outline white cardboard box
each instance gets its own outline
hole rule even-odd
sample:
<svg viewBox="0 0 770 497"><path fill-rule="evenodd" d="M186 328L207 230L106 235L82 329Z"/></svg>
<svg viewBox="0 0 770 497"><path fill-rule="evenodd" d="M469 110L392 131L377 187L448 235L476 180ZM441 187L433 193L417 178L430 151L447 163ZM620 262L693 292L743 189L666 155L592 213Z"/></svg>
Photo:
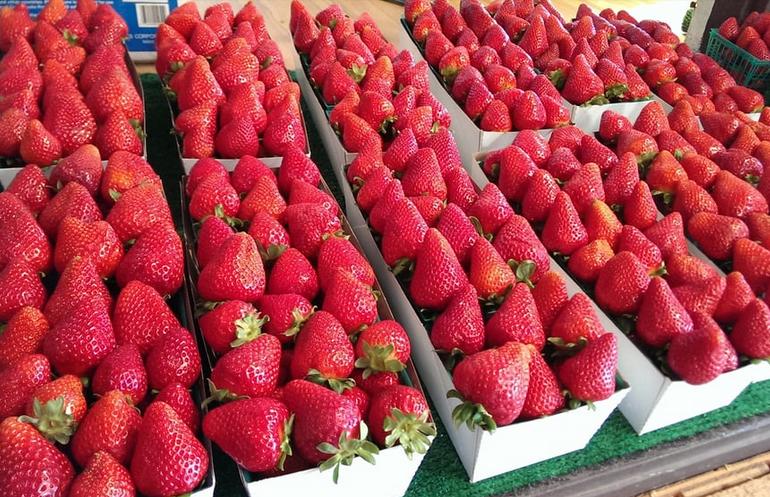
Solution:
<svg viewBox="0 0 770 497"><path fill-rule="evenodd" d="M304 495L312 488L313 494L322 497L359 497L362 488L369 488L368 493L377 497L400 497L405 493L425 455L415 454L411 459L406 456L402 447L394 446L380 451L375 457L376 465L371 465L357 456L350 467L341 467L338 483L333 483L331 470L322 472L316 467L284 475L265 478L258 478L239 467L239 476L249 495L253 497L276 494L287 495ZM182 186L182 219L187 247L186 251L188 262L187 276L192 282L197 276L197 266L193 263L195 259L194 238L191 221L187 213L187 201ZM380 319L394 319L394 314L378 280L374 288L384 296L378 300L378 314ZM363 255L365 253L354 229L343 215L341 221L344 232L350 235L350 241ZM404 373L409 379L410 384L424 394L424 390L413 364L410 360ZM214 359L214 353L203 342L205 351L204 358L211 364ZM197 300L193 284L190 293L193 304ZM326 183L322 180L321 189L327 193L331 194ZM279 165L269 165L277 172Z"/></svg>

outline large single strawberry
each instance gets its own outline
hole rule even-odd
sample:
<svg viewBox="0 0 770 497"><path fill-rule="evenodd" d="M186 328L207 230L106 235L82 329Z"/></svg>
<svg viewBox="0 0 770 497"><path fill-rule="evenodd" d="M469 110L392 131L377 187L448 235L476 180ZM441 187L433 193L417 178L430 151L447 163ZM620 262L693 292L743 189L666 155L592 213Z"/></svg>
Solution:
<svg viewBox="0 0 770 497"><path fill-rule="evenodd" d="M588 242L588 235L568 194L564 192L558 192L552 208L546 219L541 238L545 247L550 251L557 252L569 255L583 245Z"/></svg>
<svg viewBox="0 0 770 497"><path fill-rule="evenodd" d="M99 451L105 451L122 464L127 464L133 452L137 433L141 423L141 416L137 409L129 403L125 395L118 391L112 391L99 399L92 405L75 434L70 445L74 459L82 467L86 466L90 458Z"/></svg>
<svg viewBox="0 0 770 497"><path fill-rule="evenodd" d="M134 405L138 405L145 397L147 390L147 376L139 349L135 344L118 345L109 355L108 354L95 370L92 380L92 389L95 394L101 396L112 390L118 390L128 396Z"/></svg>
<svg viewBox="0 0 770 497"><path fill-rule="evenodd" d="M403 385L397 385L382 390L372 397L369 405L367 421L371 427L371 433L374 440L380 445L386 447L391 447L397 444L401 445L407 455L426 453L430 443L429 437L436 435L436 427L430 420L430 411L426 399L418 389Z"/></svg>
<svg viewBox="0 0 770 497"><path fill-rule="evenodd" d="M659 277L655 277L651 281L640 303L635 331L636 335L645 343L654 347L662 347L668 343L676 336L692 332L693 322L686 310L678 300L665 280Z"/></svg>
<svg viewBox="0 0 770 497"><path fill-rule="evenodd" d="M135 494L135 487L128 470L121 465L116 459L106 452L98 452L91 457L83 470L74 480L70 489L70 497L88 497L96 495L121 495L130 496Z"/></svg>
<svg viewBox="0 0 770 497"><path fill-rule="evenodd" d="M667 354L668 365L681 379L691 384L703 384L711 381L724 371L725 365L727 359L726 348L729 344L727 337L717 324L710 317L700 314L693 316L694 328L692 332L676 336L672 341Z"/></svg>
<svg viewBox="0 0 770 497"><path fill-rule="evenodd" d="M292 453L289 438L293 422L287 407L277 400L264 398L237 400L214 409L203 418L203 433L247 471L262 472L278 469L283 470L284 462Z"/></svg>
<svg viewBox="0 0 770 497"><path fill-rule="evenodd" d="M118 285L122 287L126 285L131 281L136 280L151 286L163 295L173 295L182 286L184 263L184 257L182 243L173 226L169 224L159 223L143 231L138 237L135 244L130 248L118 266L115 274Z"/></svg>
<svg viewBox="0 0 770 497"><path fill-rule="evenodd" d="M318 204L302 203L288 206L285 212L285 219L288 232L292 242L292 246L301 252L308 258L313 259L317 256L318 251L325 238L341 230L340 220L329 210Z"/></svg>
<svg viewBox="0 0 770 497"><path fill-rule="evenodd" d="M768 333L770 322L770 310L765 302L759 299L754 299L743 310L734 326L730 336L730 340L738 353L746 356L752 359L762 359L770 357L770 336Z"/></svg>
<svg viewBox="0 0 770 497"><path fill-rule="evenodd" d="M155 396L154 401L164 402L174 409L178 415L193 432L197 433L200 421L199 406L193 398L191 392L179 383L170 383Z"/></svg>
<svg viewBox="0 0 770 497"><path fill-rule="evenodd" d="M195 340L192 334L183 327L166 334L157 341L147 354L146 361L147 378L151 389L160 390L173 383L179 383L188 388L194 384L201 372L201 362Z"/></svg>
<svg viewBox="0 0 770 497"><path fill-rule="evenodd" d="M724 293L714 313L714 319L721 323L734 323L742 314L747 305L752 302L754 298L754 294L743 275L737 271L733 271L725 277L726 284Z"/></svg>
<svg viewBox="0 0 770 497"><path fill-rule="evenodd" d="M0 273L0 320L7 321L22 308L29 306L39 309L43 307L46 297L46 290L37 271L20 259L14 259L6 265Z"/></svg>
<svg viewBox="0 0 770 497"><path fill-rule="evenodd" d="M549 337L561 340L561 344L576 344L582 341L591 341L596 339L605 332L591 301L584 293L576 293L561 308L560 312L556 317L550 330Z"/></svg>
<svg viewBox="0 0 770 497"><path fill-rule="evenodd" d="M545 335L533 297L529 288L525 283L517 283L508 294L500 307L486 325L485 331L487 344L493 346L499 346L511 341L534 345L537 350L541 350L545 342Z"/></svg>
<svg viewBox="0 0 770 497"><path fill-rule="evenodd" d="M136 439L136 445L131 461L130 469L132 478L138 490L145 495L158 497L166 495L175 495L190 492L196 488L207 474L209 463L208 452L195 435L170 406L161 402L154 402L145 412Z"/></svg>
<svg viewBox="0 0 770 497"><path fill-rule="evenodd" d="M487 349L467 357L455 367L452 377L456 390L448 392L447 396L461 399L461 403L453 409L453 418L458 425L464 423L471 429L478 427L490 431L513 422L520 414L525 402L529 383L529 364L532 351L525 345L515 342L510 342L498 348Z"/></svg>
<svg viewBox="0 0 770 497"><path fill-rule="evenodd" d="M67 216L60 225L54 252L54 266L60 273L64 271L68 263L76 257L90 257L95 263L98 274L103 278L108 278L113 275L124 255L123 246L110 224L104 221L95 221L87 223L75 217Z"/></svg>
<svg viewBox="0 0 770 497"><path fill-rule="evenodd" d="M44 231L36 222L31 213L15 195L4 191L0 196L0 211L3 215L0 221L0 267L4 267L14 260L25 264L38 271L47 271L51 268L52 249Z"/></svg>
<svg viewBox="0 0 770 497"><path fill-rule="evenodd" d="M0 424L0 456L4 462L0 472L0 485L9 496L38 495L42 487L52 497L64 497L71 494L70 488L74 475L74 470L71 463L64 454L48 441L30 424L9 417Z"/></svg>
<svg viewBox="0 0 770 497"><path fill-rule="evenodd" d="M0 400L0 414L3 418L13 416L18 416L24 413L26 404L34 393L37 388L51 381L51 368L46 357L39 354L28 354L19 358L7 368L0 372L0 392L2 396Z"/></svg>
<svg viewBox="0 0 770 497"><path fill-rule="evenodd" d="M75 257L67 265L62 273L55 290L46 304L44 312L49 322L54 325L71 314L73 310L82 305L102 306L109 311L112 304L112 299L106 286L97 271L93 260L88 257Z"/></svg>
<svg viewBox="0 0 770 497"><path fill-rule="evenodd" d="M322 309L329 312L338 319L347 333L352 334L366 326L371 325L377 319L377 295L371 287L358 279L356 275L340 267L334 274L325 291Z"/></svg>
<svg viewBox="0 0 770 497"><path fill-rule="evenodd" d="M9 185L7 191L17 196L33 214L38 214L46 206L52 195L51 191L47 186L47 181L41 169L37 165L29 164L19 171Z"/></svg>
<svg viewBox="0 0 770 497"><path fill-rule="evenodd" d="M112 226L122 243L136 238L149 228L157 224L173 225L170 210L161 188L157 184L143 182L137 186L120 194L106 219Z"/></svg>
<svg viewBox="0 0 770 497"><path fill-rule="evenodd" d="M468 282L467 278L463 269L449 244L439 231L431 228L427 233L423 244L417 254L414 271L410 285L410 293L417 306L439 310L444 308L453 295Z"/></svg>
<svg viewBox="0 0 770 497"><path fill-rule="evenodd" d="M647 269L632 252L622 251L609 260L600 274L595 287L595 297L600 306L612 313L617 314L631 313L637 310L642 296L648 287L650 280Z"/></svg>
<svg viewBox="0 0 770 497"><path fill-rule="evenodd" d="M280 342L275 336L263 334L251 341L228 352L219 359L212 371L210 377L213 399L220 400L231 400L240 396L257 397L266 397L273 393L277 386L281 356Z"/></svg>
<svg viewBox="0 0 770 497"><path fill-rule="evenodd" d="M353 370L355 359L355 353L346 332L338 320L331 313L320 311L315 313L304 323L297 339L291 362L291 376L297 379L306 378L317 383L328 383L331 388L339 392L350 385L348 378Z"/></svg>
<svg viewBox="0 0 770 497"><path fill-rule="evenodd" d="M71 182L55 195L42 211L38 219L39 226L54 240L63 221L68 216L75 217L84 222L90 222L102 220L102 213L87 189L78 183Z"/></svg>
<svg viewBox="0 0 770 497"><path fill-rule="evenodd" d="M0 334L0 371L4 370L23 356L37 352L40 348L43 339L49 328L48 323L41 311L34 307L29 306L22 308L11 317L6 324L2 334Z"/></svg>
<svg viewBox="0 0 770 497"><path fill-rule="evenodd" d="M557 375L568 391L572 399L589 403L607 399L614 393L616 386L615 377L618 363L617 340L614 334L606 333L591 341L575 355L567 359L557 367Z"/></svg>
<svg viewBox="0 0 770 497"><path fill-rule="evenodd" d="M48 383L38 386L30 397L26 404L24 421L33 424L49 440L64 444L68 443L78 424L84 417L87 410L86 399L83 392L83 384L78 377L71 375L64 375Z"/></svg>
<svg viewBox="0 0 770 497"><path fill-rule="evenodd" d="M239 299L248 302L253 302L258 300L264 292L265 284L265 274L261 258L254 239L245 233L237 233L225 241L220 248L219 252L201 272L198 279L198 291L203 299L212 301L233 300Z"/></svg>

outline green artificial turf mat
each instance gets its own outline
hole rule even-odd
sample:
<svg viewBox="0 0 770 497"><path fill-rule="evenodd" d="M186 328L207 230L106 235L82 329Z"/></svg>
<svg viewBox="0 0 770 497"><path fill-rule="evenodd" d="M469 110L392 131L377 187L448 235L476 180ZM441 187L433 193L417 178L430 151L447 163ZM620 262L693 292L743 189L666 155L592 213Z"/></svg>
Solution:
<svg viewBox="0 0 770 497"><path fill-rule="evenodd" d="M419 469L407 492L406 497L429 497L448 496L483 497L508 492L548 479L652 448L661 444L691 437L703 432L753 416L770 412L770 382L751 385L732 405L639 437L618 411L610 417L585 450L570 454L476 483L471 484L445 430L438 419L439 431L434 443ZM177 181L183 172L170 131L170 117L158 77L154 75L141 75L146 101L149 161L164 180L172 208L177 216L179 204ZM304 108L313 158L340 204L345 205L325 150L307 109ZM215 448L217 486L215 496L220 497L233 497L244 494L235 466Z"/></svg>

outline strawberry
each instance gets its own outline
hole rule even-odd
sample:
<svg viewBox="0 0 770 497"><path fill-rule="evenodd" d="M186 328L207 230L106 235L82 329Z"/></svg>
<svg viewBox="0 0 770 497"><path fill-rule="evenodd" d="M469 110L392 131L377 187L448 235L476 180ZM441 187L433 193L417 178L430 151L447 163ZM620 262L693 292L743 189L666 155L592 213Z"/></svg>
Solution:
<svg viewBox="0 0 770 497"><path fill-rule="evenodd" d="M110 391L94 403L79 426L70 445L74 459L80 466L85 466L91 457L98 452L103 451L109 454L122 464L126 464L130 459L141 422L141 417L138 411L130 404L125 396L120 391Z"/></svg>
<svg viewBox="0 0 770 497"><path fill-rule="evenodd" d="M570 149L565 147L560 147L553 150L545 166L549 173L559 180L564 181L568 181L581 166L581 163Z"/></svg>
<svg viewBox="0 0 770 497"><path fill-rule="evenodd" d="M770 279L770 252L762 246L748 239L738 239L733 246L733 270L741 273L754 291L760 293L765 290Z"/></svg>
<svg viewBox="0 0 770 497"><path fill-rule="evenodd" d="M220 206L223 216L234 216L240 213L241 204L239 196L227 179L223 178L218 175L210 175L201 181L192 193L189 204L189 211L194 220L201 220L208 215L216 215ZM265 180L267 187L275 190L275 184L269 180ZM248 195L243 203L248 203Z"/></svg>
<svg viewBox="0 0 770 497"><path fill-rule="evenodd" d="M724 145L707 133L696 128L692 128L684 131L683 136L695 148L698 153L707 157L711 158L717 153L725 150Z"/></svg>
<svg viewBox="0 0 770 497"><path fill-rule="evenodd" d="M713 315L726 287L726 282L722 276L713 277L701 282L680 286L673 289L674 293L685 308L692 315L695 313L701 313L709 316Z"/></svg>
<svg viewBox="0 0 770 497"><path fill-rule="evenodd" d="M111 70L95 81L86 97L86 103L97 121L105 121L110 114L119 111L128 119L143 121L143 107L141 98L131 81L121 69L117 68ZM190 76L188 72L188 81Z"/></svg>
<svg viewBox="0 0 770 497"><path fill-rule="evenodd" d="M468 216L473 217L478 221L483 232L492 234L497 233L502 226L510 217L514 215L512 208L503 195L498 187L493 183L489 183L484 187L475 203L467 211Z"/></svg>
<svg viewBox="0 0 770 497"><path fill-rule="evenodd" d="M231 227L219 217L212 216L204 218L198 233L198 241L196 249L196 256L197 262L200 268L204 267L213 257L222 243L234 233ZM259 240L256 235L256 229L260 225L252 220L250 227L250 233L259 243ZM275 220L266 214L262 214L271 221L277 224ZM282 227L278 224L279 231L285 232Z"/></svg>
<svg viewBox="0 0 770 497"><path fill-rule="evenodd" d="M89 459L88 463L81 473L73 481L70 490L70 497L86 497L96 495L134 495L135 489L130 474L118 461L107 452L97 452Z"/></svg>
<svg viewBox="0 0 770 497"><path fill-rule="evenodd" d="M392 181L385 189L381 197L370 211L368 222L373 231L377 233L382 233L387 221L391 215L391 211L401 199L405 198L402 185L400 181Z"/></svg>
<svg viewBox="0 0 770 497"><path fill-rule="evenodd" d="M293 247L298 249L302 254L311 259L315 258L324 238L339 231L341 227L339 219L322 206L315 204L305 204L290 205L285 212L285 217L287 228Z"/></svg>
<svg viewBox="0 0 770 497"><path fill-rule="evenodd" d="M609 99L622 99L628 91L628 79L624 72L624 68L605 58L601 58L595 66L596 75L600 78L604 86L604 95Z"/></svg>
<svg viewBox="0 0 770 497"><path fill-rule="evenodd" d="M229 300L243 300L247 302L257 301L263 294L265 286L265 277L263 265L255 242L247 233L238 233L224 241L219 251L209 263L202 270L198 279L198 288L201 298L212 301Z"/></svg>
<svg viewBox="0 0 770 497"><path fill-rule="evenodd" d="M379 372L398 372L404 369L409 358L411 348L408 336L404 330L397 322L390 320L376 322L363 330L358 337L355 348L356 360L356 367L363 369L362 375L366 377Z"/></svg>
<svg viewBox="0 0 770 497"><path fill-rule="evenodd" d="M134 405L138 405L145 397L147 390L147 374L144 368L139 348L131 343L118 346L108 355L107 355L95 370L92 381L92 388L95 394L101 396L112 390L118 390L125 394Z"/></svg>
<svg viewBox="0 0 770 497"><path fill-rule="evenodd" d="M672 340L667 356L668 365L681 379L691 384L701 384L709 382L718 376L724 369L726 358L725 349L728 344L727 337L713 320L709 317L698 314L694 320L694 330L690 333L679 335Z"/></svg>
<svg viewBox="0 0 770 497"><path fill-rule="evenodd" d="M101 160L98 149L94 145L87 144L78 148L67 157L60 160L52 171L49 181L50 185L55 185L59 188L69 182L74 181L78 182L84 186L92 196L95 196L99 189L102 175L102 169Z"/></svg>
<svg viewBox="0 0 770 497"><path fill-rule="evenodd" d="M353 274L343 269L338 269L330 281L325 291L322 309L331 313L339 320L347 333L351 334L373 323L377 317L377 298L371 287L362 282ZM348 307L351 302L355 304L353 313Z"/></svg>
<svg viewBox="0 0 770 497"><path fill-rule="evenodd" d="M696 154L691 155L687 155L681 159L681 165L685 170L689 179L695 182L703 188L708 188L713 184L720 169L715 163L706 157Z"/></svg>
<svg viewBox="0 0 770 497"><path fill-rule="evenodd" d="M770 322L770 310L762 300L753 298L740 314L730 335L730 340L738 353L746 356L752 359L763 359L770 356L770 341L767 332L767 327Z"/></svg>
<svg viewBox="0 0 770 497"><path fill-rule="evenodd" d="M549 334L550 338L560 339L562 344L577 344L582 340L590 342L598 338L606 332L598 319L591 300L584 293L577 293L570 298L562 307L554 322Z"/></svg>
<svg viewBox="0 0 770 497"><path fill-rule="evenodd" d="M710 213L715 214L718 209L716 204L708 192L693 181L689 180L683 180L677 183L674 201L672 206L673 210L680 212L685 220L689 220L694 215L700 213Z"/></svg>
<svg viewBox="0 0 770 497"><path fill-rule="evenodd" d="M497 426L509 425L519 416L526 401L530 373L529 368L531 349L519 343L513 342L500 347L481 351L467 357L459 363L453 371L452 378L456 389L447 393L448 397L459 398L461 403L453 409L453 418L456 424L465 423L471 429L477 427L490 431L495 430Z"/></svg>
<svg viewBox="0 0 770 497"><path fill-rule="evenodd" d="M447 202L456 204L462 210L466 212L470 207L478 199L478 195L468 173L461 167L455 167L445 172L444 177L447 188Z"/></svg>
<svg viewBox="0 0 770 497"><path fill-rule="evenodd" d="M109 310L112 302L109 292L98 274L93 260L88 257L75 257L65 266L55 290L51 295L45 307L46 318L53 325L63 319L77 307L88 304L101 305Z"/></svg>
<svg viewBox="0 0 770 497"><path fill-rule="evenodd" d="M24 413L26 404L37 388L50 382L51 378L51 371L49 363L45 356L38 354L30 354L21 356L0 373L0 379L2 379L2 402L0 402L0 413L3 417L18 416Z"/></svg>
<svg viewBox="0 0 770 497"><path fill-rule="evenodd" d="M0 153L4 156L18 156L20 144L25 133L29 119L21 110L12 107L4 111L0 112L0 130L2 133L0 136Z"/></svg>
<svg viewBox="0 0 770 497"><path fill-rule="evenodd" d="M0 320L7 321L18 311L24 307L29 306L39 309L43 307L46 297L46 291L36 270L28 265L20 257L10 261L0 273Z"/></svg>
<svg viewBox="0 0 770 497"><path fill-rule="evenodd" d="M413 261L419 248L423 242L428 226L411 200L403 198L396 205L393 210L393 215L386 223L382 234L381 249L385 262L397 273L407 265Z"/></svg>
<svg viewBox="0 0 770 497"><path fill-rule="evenodd" d="M276 260L270 273L267 285L267 292L272 294L291 293L299 294L309 300L313 300L317 294L319 287L318 278L313 267L303 254L293 248L289 248L280 255Z"/></svg>
<svg viewBox="0 0 770 497"><path fill-rule="evenodd" d="M208 413L204 419L203 428L205 436L215 442L220 448L248 471L263 472L277 468L282 470L286 457L291 455L292 451L288 440L293 421L286 406L277 400L263 398L238 400L219 407ZM262 420L256 425L254 419Z"/></svg>
<svg viewBox="0 0 770 497"><path fill-rule="evenodd" d="M48 131L44 127L40 121L34 119L29 121L19 143L19 152L23 160L28 163L32 163L42 166L49 165L61 157L61 145L58 139Z"/></svg>
<svg viewBox="0 0 770 497"><path fill-rule="evenodd" d="M555 179L546 171L542 169L536 170L528 184L527 188L522 200L521 207L522 215L532 222L540 222L545 220L555 200L556 196L559 191L559 186Z"/></svg>
<svg viewBox="0 0 770 497"><path fill-rule="evenodd" d="M312 306L308 300L301 296L293 294L287 294L283 295L266 295L261 298L259 303L260 311L268 318L266 323L262 324L263 331L279 338L282 343L288 342L292 336L296 335L304 323L314 311Z"/></svg>
<svg viewBox="0 0 770 497"><path fill-rule="evenodd" d="M764 100L761 94L755 90L741 86L736 85L727 89L727 93L734 99L740 111L750 113L759 112L764 105Z"/></svg>
<svg viewBox="0 0 770 497"><path fill-rule="evenodd" d="M441 175L441 168L439 164L434 151L430 148L419 149L407 162L407 167L401 180L405 195L410 196L432 195L443 201L446 197L447 191L445 183Z"/></svg>
<svg viewBox="0 0 770 497"><path fill-rule="evenodd" d="M173 295L182 286L184 263L184 254L181 240L172 225L161 223L152 226L139 235L135 243L128 251L118 266L115 274L118 285L122 287L132 280L137 280L154 287L161 295Z"/></svg>
<svg viewBox="0 0 770 497"><path fill-rule="evenodd" d="M262 334L253 340L231 350L226 353L218 360L211 373L210 379L212 394L212 400L232 400L240 396L257 397L265 397L270 395L277 386L281 353L279 340L275 336Z"/></svg>
<svg viewBox="0 0 770 497"><path fill-rule="evenodd" d="M521 412L521 417L525 419L532 419L552 414L565 406L565 400L558 381L553 371L547 364L540 354L533 353L530 355L529 372L529 379L526 399Z"/></svg>
<svg viewBox="0 0 770 497"><path fill-rule="evenodd" d="M691 217L687 225L687 233L698 245L705 254L714 260L729 260L732 254L732 247L736 240L749 237L749 230L745 223L739 219L728 216L723 216L713 213L701 212Z"/></svg>
<svg viewBox="0 0 770 497"><path fill-rule="evenodd" d="M479 128L485 131L504 132L512 131L514 125L512 123L508 108L504 103L499 100L492 100L486 108L479 123ZM541 104L541 114L544 115L544 111Z"/></svg>
<svg viewBox="0 0 770 497"><path fill-rule="evenodd" d="M33 164L29 164L19 171L8 186L7 191L17 196L33 214L38 214L47 204L51 197L51 192L46 183L47 181L41 169L37 166Z"/></svg>
<svg viewBox="0 0 770 497"><path fill-rule="evenodd" d="M33 307L23 307L10 318L6 324L3 333L0 337L0 371L8 368L11 364L25 355L37 352L40 348L44 336L49 328L48 323L43 314L37 309Z"/></svg>
<svg viewBox="0 0 770 497"><path fill-rule="evenodd" d="M169 405L155 401L145 412L136 440L136 445L130 467L131 475L139 491L147 495L168 495L189 492L196 488L206 475L209 463L206 449Z"/></svg>
<svg viewBox="0 0 770 497"><path fill-rule="evenodd" d="M425 240L418 251L415 263L415 267L410 286L410 292L417 306L440 310L444 308L454 294L467 283L467 278L450 245L440 232L432 228L426 234Z"/></svg>
<svg viewBox="0 0 770 497"><path fill-rule="evenodd" d="M7 418L0 425L0 455L6 463L0 473L0 485L11 495L32 495L45 487L51 496L61 497L71 494L70 486L74 477L74 470L68 458L48 441L31 425L14 418Z"/></svg>
<svg viewBox="0 0 770 497"><path fill-rule="evenodd" d="M150 183L143 183L121 194L105 220L111 225L121 241L125 243L129 240L137 238L147 230L155 226L172 225L171 216L168 205L162 191L157 185Z"/></svg>
<svg viewBox="0 0 770 497"><path fill-rule="evenodd" d="M591 104L600 103L605 99L604 94L604 85L601 79L596 75L583 54L579 54L572 62L572 68L565 81L562 93L565 99L574 104L581 105L587 103Z"/></svg>
<svg viewBox="0 0 770 497"><path fill-rule="evenodd" d="M682 216L677 212L673 212L643 231L645 236L659 248L664 259L667 259L676 254L682 254L686 255L688 253L687 244L684 234L684 230Z"/></svg>
<svg viewBox="0 0 770 497"><path fill-rule="evenodd" d="M618 155L630 152L634 154L639 164L648 164L655 157L658 152L658 146L655 140L649 134L634 129L623 132L618 136L616 150Z"/></svg>
<svg viewBox="0 0 770 497"><path fill-rule="evenodd" d="M266 176L258 178L254 186L240 203L240 206L237 213L239 218L245 221L251 221L257 214L264 213L278 220L282 219L287 204L278 189L276 183ZM229 183L219 182L219 187L223 192L227 192L226 200L233 198L234 203L237 197L232 197L236 190L229 188ZM218 207L214 206L215 212ZM204 198L200 195L199 199Z"/></svg>
<svg viewBox="0 0 770 497"><path fill-rule="evenodd" d="M470 249L469 255L470 263L469 280L477 291L480 298L488 300L502 297L515 281L515 274L489 242L485 239L479 238Z"/></svg>
<svg viewBox="0 0 770 497"><path fill-rule="evenodd" d="M591 403L609 398L615 391L615 377L618 359L617 352L617 340L614 334L606 333L593 340L589 341L587 345L575 355L567 359L558 367L557 376L569 392L570 397L575 400Z"/></svg>
<svg viewBox="0 0 770 497"><path fill-rule="evenodd" d="M738 320L746 307L754 298L754 294L743 275L737 271L733 271L725 277L726 285L725 290L714 313L714 319L721 323L726 323L731 324Z"/></svg>
<svg viewBox="0 0 770 497"><path fill-rule="evenodd" d="M137 186L141 183L152 183L160 187L161 183L159 176L153 170L151 165L139 156L123 151L119 151L110 156L102 176L100 192L103 200L111 204L114 202L112 191L121 194Z"/></svg>
<svg viewBox="0 0 770 497"><path fill-rule="evenodd" d="M206 342L216 354L223 354L231 349L254 339L261 333L261 329L267 320L259 315L253 305L239 300L232 300L224 302L200 317L199 322L202 334Z"/></svg>
<svg viewBox="0 0 770 497"><path fill-rule="evenodd" d="M628 118L610 110L608 110L602 113L599 126L599 134L602 139L607 142L611 142L617 139L621 132L626 131L632 128L632 125Z"/></svg>
<svg viewBox="0 0 770 497"><path fill-rule="evenodd" d="M213 101L219 104L225 101L225 97L223 91L212 73L208 63L203 56L198 55L194 60L188 62L185 69L183 85L177 93L177 99L180 110L184 110L192 108L209 101Z"/></svg>
<svg viewBox="0 0 770 497"><path fill-rule="evenodd" d="M717 174L713 187L712 196L719 209L719 213L723 215L742 218L753 212L767 213L768 209L768 205L764 197L755 189L749 184L741 180L731 173L723 170Z"/></svg>
<svg viewBox="0 0 770 497"><path fill-rule="evenodd" d="M513 145L515 145L522 149L539 167L544 165L547 161L550 155L550 149L544 137L535 131L531 130L525 130L514 137Z"/></svg>
<svg viewBox="0 0 770 497"><path fill-rule="evenodd" d="M486 343L491 346L498 346L510 341L532 344L538 351L543 348L545 341L545 336L536 306L530 290L525 283L517 283L505 299L502 305L486 325Z"/></svg>
<svg viewBox="0 0 770 497"><path fill-rule="evenodd" d="M54 254L54 261L57 271L63 272L69 262L76 257L91 257L95 262L97 271L102 278L109 278L115 271L124 254L123 247L113 229L106 221L95 221L87 224L77 218L68 216L61 223Z"/></svg>
<svg viewBox="0 0 770 497"><path fill-rule="evenodd" d="M584 213L584 225L590 242L599 239L605 239L614 250L617 240L621 233L623 226L609 206L599 199L595 199Z"/></svg>
<svg viewBox="0 0 770 497"><path fill-rule="evenodd" d="M759 213L752 213L746 218L745 222L749 228L750 238L760 243L764 246L767 246L770 239L770 215Z"/></svg>
<svg viewBox="0 0 770 497"><path fill-rule="evenodd" d="M674 193L679 182L687 180L687 176L685 171L673 155L666 151L661 151L653 160L646 172L645 181L653 191L666 194Z"/></svg>
<svg viewBox="0 0 770 497"><path fill-rule="evenodd" d="M729 40L733 41L738 38L739 30L738 20L734 17L729 17L720 25L718 30L720 35Z"/></svg>
<svg viewBox="0 0 770 497"><path fill-rule="evenodd" d="M355 455L364 455L368 461L379 451L374 444L359 438L359 425L361 421L361 414L355 402L332 391L303 380L295 380L288 383L283 394L288 408L295 413L295 424L293 432L295 447L302 458L316 464L323 462L322 469L335 468L334 482L338 480L339 464L348 464ZM319 447L325 449L320 452Z"/></svg>
<svg viewBox="0 0 770 497"><path fill-rule="evenodd" d="M230 179L232 185L239 194L248 193L254 186L259 177L266 176L277 184L277 179L273 171L259 159L247 155L240 158L232 172Z"/></svg>
<svg viewBox="0 0 770 497"><path fill-rule="evenodd" d="M154 288L138 281L130 281L121 291L116 300L113 315L113 323L117 344L135 344L144 355L158 340L169 332L180 327L179 322L160 295Z"/></svg>
<svg viewBox="0 0 770 497"><path fill-rule="evenodd" d="M102 213L86 189L78 183L72 182L66 185L58 194L53 197L40 214L38 221L43 230L51 237L56 237L59 228L66 217L74 217L85 223L100 221L102 217Z"/></svg>
<svg viewBox="0 0 770 497"><path fill-rule="evenodd" d="M178 383L170 383L155 396L154 401L167 403L194 433L197 433L199 425L199 407L195 402L190 392L185 387Z"/></svg>
<svg viewBox="0 0 770 497"><path fill-rule="evenodd" d="M582 281L587 282L594 282L605 265L614 255L613 249L607 241L603 239L596 239L577 249L570 257L567 267L572 275Z"/></svg>
<svg viewBox="0 0 770 497"><path fill-rule="evenodd" d="M435 425L429 419L431 413L426 400L419 390L405 385L397 385L385 389L373 396L370 402L368 420L372 428L372 437L380 446L391 447L397 443L401 445L408 456L415 453L421 454L426 452L430 442L427 437L436 435Z"/></svg>
<svg viewBox="0 0 770 497"><path fill-rule="evenodd" d="M563 192L559 192L545 222L541 239L548 250L569 255L588 241L587 233L569 196Z"/></svg>
<svg viewBox="0 0 770 497"><path fill-rule="evenodd" d="M484 339L484 324L477 293L472 285L468 285L465 289L460 291L453 296L446 308L435 320L431 329L431 342L436 349L446 352L451 353L456 349L467 355L473 354L483 349Z"/></svg>
<svg viewBox="0 0 770 497"><path fill-rule="evenodd" d="M583 135L580 142L577 153L578 157L584 164L590 162L599 165L601 172L609 172L614 168L618 161L617 157L612 150L602 144L594 137L590 135Z"/></svg>
<svg viewBox="0 0 770 497"><path fill-rule="evenodd" d="M639 303L650 282L648 270L633 253L624 251L618 253L607 262L596 283L595 292L596 299L600 306L614 314L621 314L634 312L638 309Z"/></svg>
<svg viewBox="0 0 770 497"><path fill-rule="evenodd" d="M328 383L331 388L339 392L348 387L350 382L345 380L352 372L355 359L354 350L347 336L346 331L337 319L327 311L319 311L311 316L303 325L297 340L294 353L291 360L291 377L296 378L307 378L317 383Z"/></svg>
<svg viewBox="0 0 770 497"><path fill-rule="evenodd" d="M150 386L155 390L160 390L172 383L179 383L188 388L193 384L200 374L200 358L194 338L191 333L182 328L168 332L155 343L148 353L146 360L147 378Z"/></svg>
<svg viewBox="0 0 770 497"><path fill-rule="evenodd" d="M499 156L488 155L484 164L484 168L489 171L486 173L492 177L497 176L497 182L499 189L507 199L513 202L518 202L522 200L525 192L528 181L537 169L537 166L529 155L516 145L504 148Z"/></svg>

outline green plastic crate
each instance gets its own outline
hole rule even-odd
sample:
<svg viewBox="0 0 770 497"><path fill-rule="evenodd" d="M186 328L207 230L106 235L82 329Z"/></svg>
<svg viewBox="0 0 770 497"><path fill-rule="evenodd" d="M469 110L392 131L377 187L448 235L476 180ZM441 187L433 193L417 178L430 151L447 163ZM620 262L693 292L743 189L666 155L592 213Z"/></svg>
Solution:
<svg viewBox="0 0 770 497"><path fill-rule="evenodd" d="M709 38L705 54L712 58L730 73L740 85L755 89L761 92L770 89L770 61L761 60L725 38L713 27L709 34Z"/></svg>

